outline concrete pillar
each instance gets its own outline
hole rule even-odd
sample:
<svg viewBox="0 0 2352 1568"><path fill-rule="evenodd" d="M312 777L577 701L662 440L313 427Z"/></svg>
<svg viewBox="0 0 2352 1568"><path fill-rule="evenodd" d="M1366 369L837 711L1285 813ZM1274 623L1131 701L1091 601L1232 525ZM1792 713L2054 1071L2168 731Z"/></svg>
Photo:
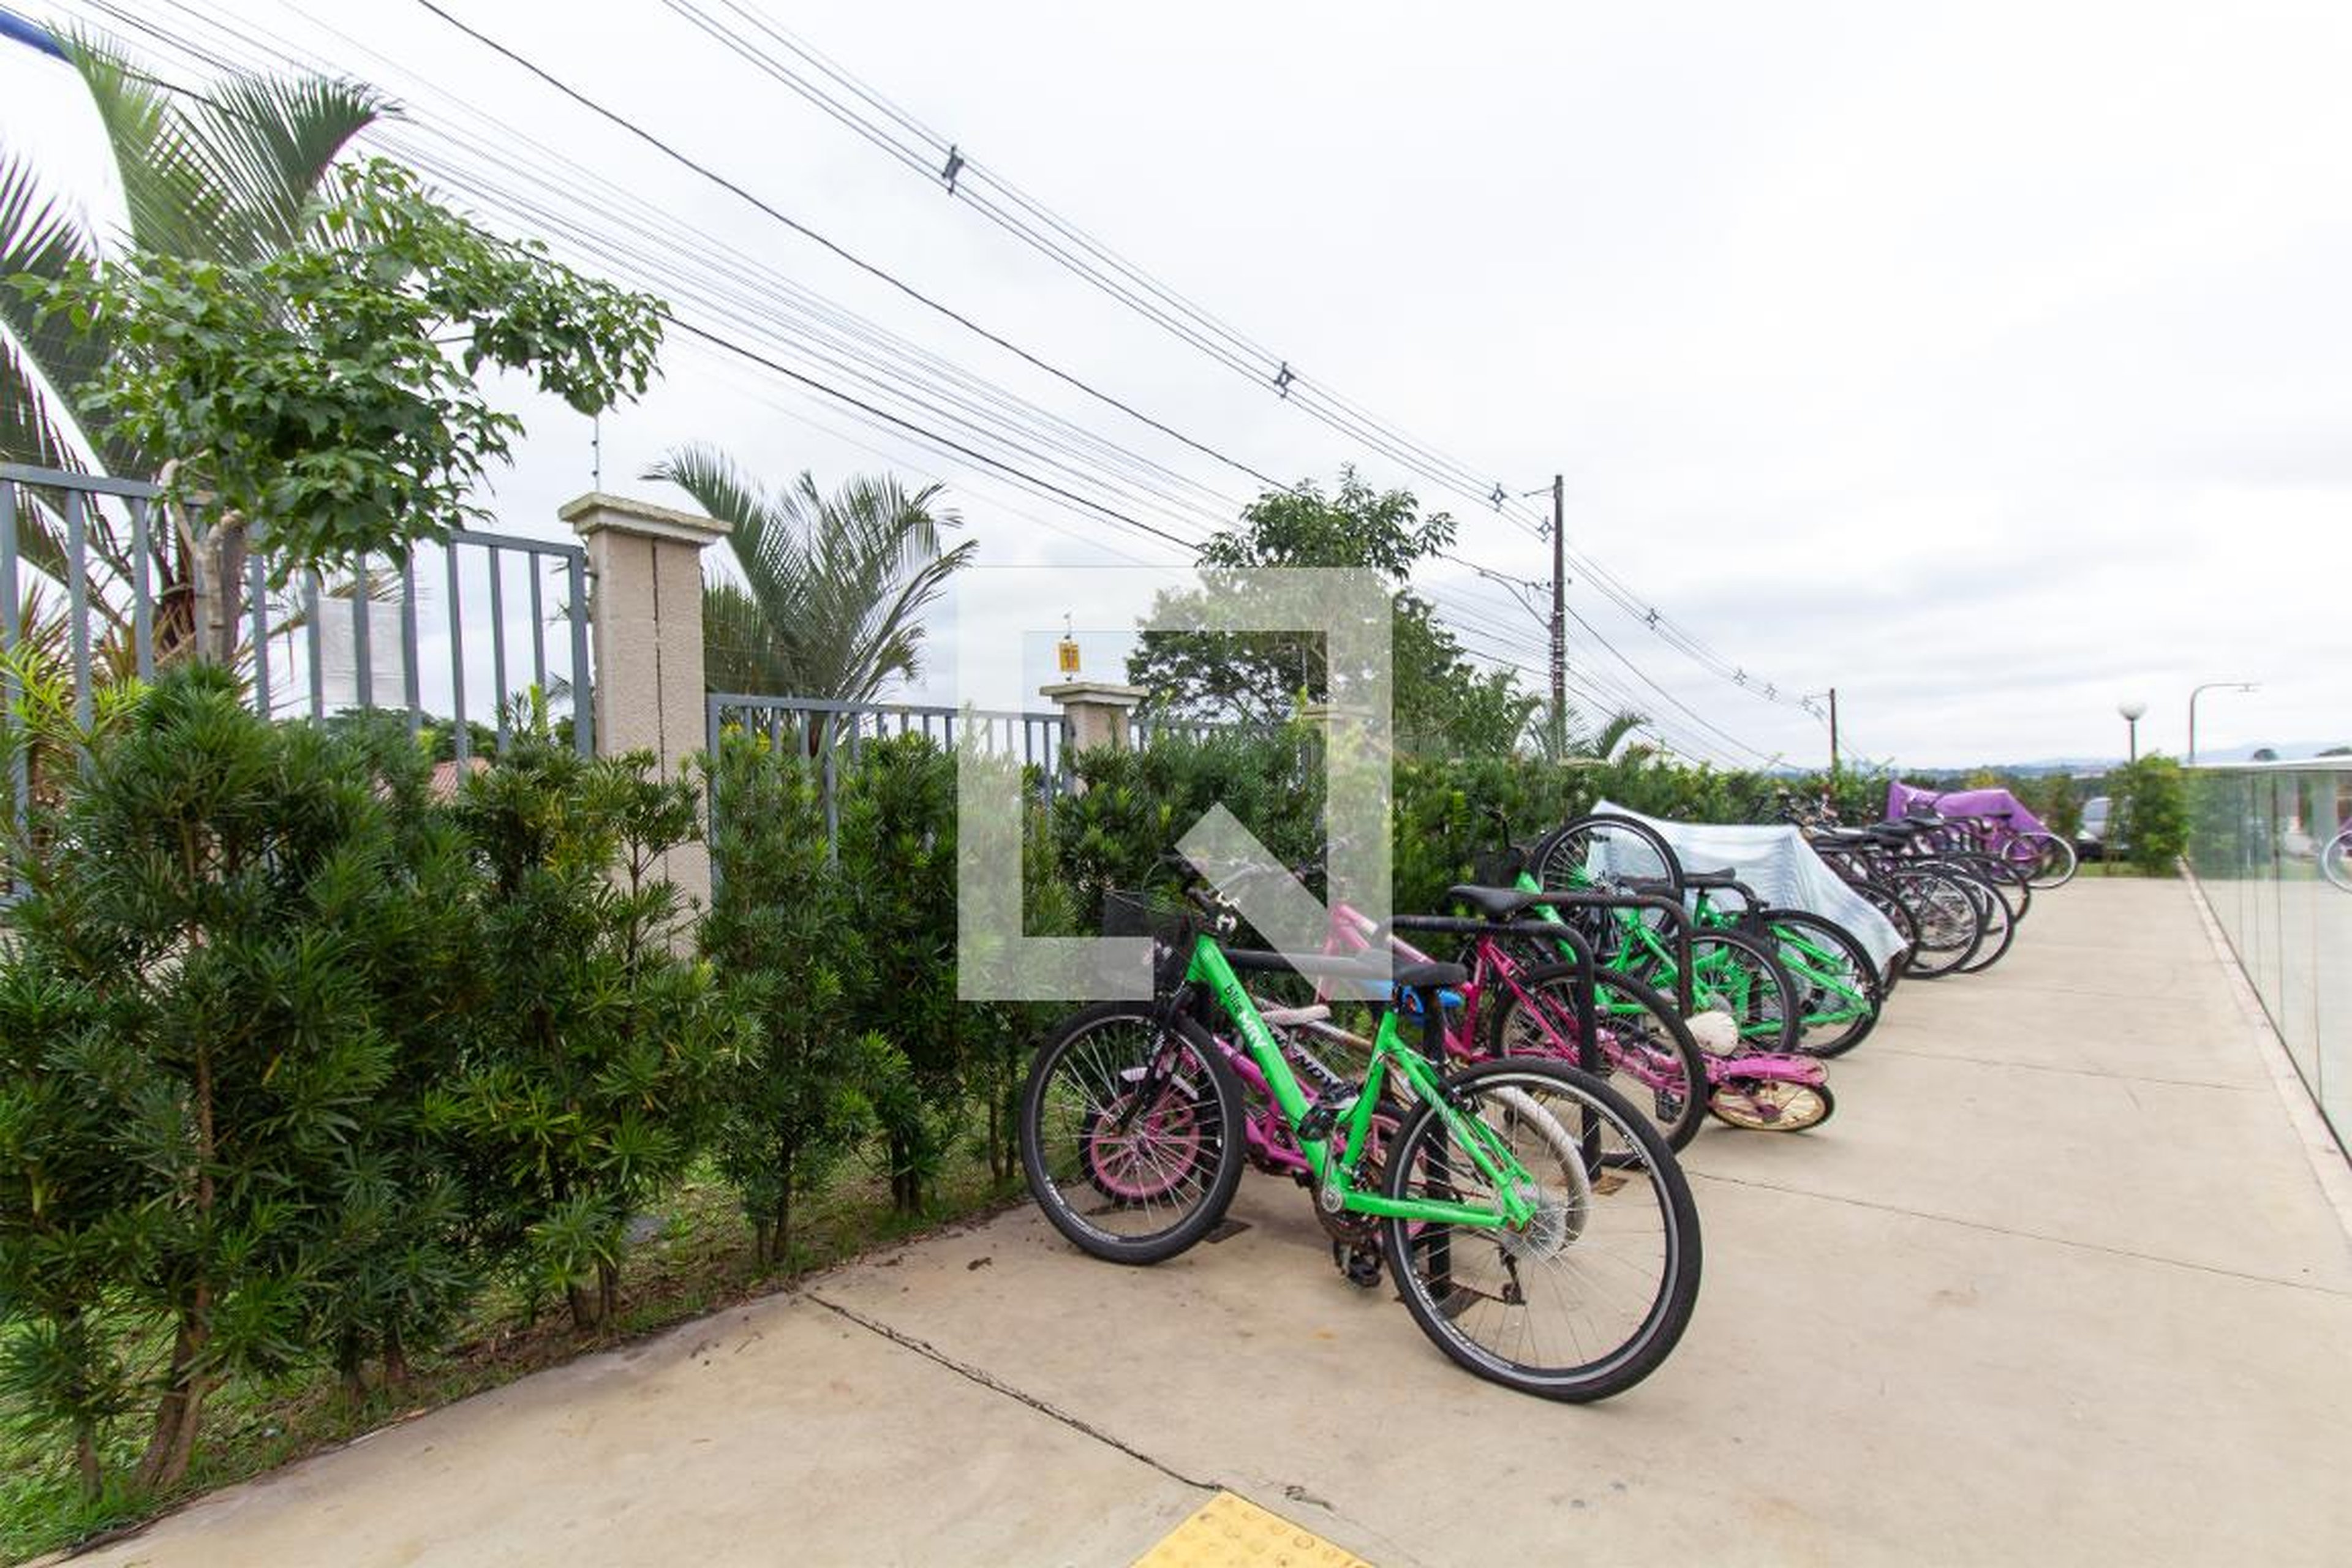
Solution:
<svg viewBox="0 0 2352 1568"><path fill-rule="evenodd" d="M605 493L590 493L565 504L559 514L584 542L591 587L594 738L598 754L610 756L640 750L654 752L663 777L675 777L705 742L707 712L702 608L701 552L728 534L728 525L714 520ZM697 904L707 905L711 893L707 848L698 842L670 852L663 872Z"/></svg>
<svg viewBox="0 0 2352 1568"><path fill-rule="evenodd" d="M1040 687L1040 694L1055 702L1065 714L1072 751L1082 752L1104 745L1125 751L1131 746L1131 713L1146 694L1144 689L1103 681L1072 680Z"/></svg>

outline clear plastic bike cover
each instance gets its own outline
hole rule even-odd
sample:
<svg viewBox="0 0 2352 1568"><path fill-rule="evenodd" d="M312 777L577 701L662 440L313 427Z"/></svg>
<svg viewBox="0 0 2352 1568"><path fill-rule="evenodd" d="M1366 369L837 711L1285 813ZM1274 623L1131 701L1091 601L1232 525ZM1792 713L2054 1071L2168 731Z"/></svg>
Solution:
<svg viewBox="0 0 2352 1568"><path fill-rule="evenodd" d="M1685 869L1701 871L1731 870L1769 906L1805 910L1824 918L1853 934L1881 968L1903 947L1899 932L1881 912L1838 877L1793 826L1681 823L1651 817L1603 800L1592 811L1628 817L1656 831L1675 851Z"/></svg>
<svg viewBox="0 0 2352 1568"><path fill-rule="evenodd" d="M1930 806L1948 817L1989 816L2003 818L2019 834L2047 833L2045 824L2005 788L1987 788L1939 793L1890 781L1885 819L1901 820L1914 804Z"/></svg>

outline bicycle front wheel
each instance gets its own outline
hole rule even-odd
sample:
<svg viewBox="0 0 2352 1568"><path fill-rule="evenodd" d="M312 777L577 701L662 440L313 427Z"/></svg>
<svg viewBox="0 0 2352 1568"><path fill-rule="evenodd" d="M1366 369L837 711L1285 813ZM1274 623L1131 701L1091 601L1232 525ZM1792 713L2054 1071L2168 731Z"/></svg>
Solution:
<svg viewBox="0 0 2352 1568"><path fill-rule="evenodd" d="M1478 1375L1524 1392L1576 1403L1605 1398L1637 1384L1664 1363L1686 1328L1698 1291L1702 1255L1697 1213L1685 1178L1654 1128L1599 1080L1559 1064L1507 1058L1449 1076L1443 1099L1418 1106L1388 1154L1385 1186L1391 1198L1434 1200L1499 1211L1499 1194L1479 1163L1507 1159L1507 1176L1536 1212L1518 1227L1391 1217L1383 1227L1392 1276L1417 1325L1451 1358Z"/></svg>
<svg viewBox="0 0 2352 1568"><path fill-rule="evenodd" d="M1244 1154L1244 1092L1215 1042L1195 1021L1181 1016L1163 1028L1150 1004L1108 1002L1075 1014L1036 1055L1023 1100L1020 1142L1027 1185L1050 1223L1080 1249L1108 1261L1137 1265L1159 1262L1192 1246L1222 1219L1237 1186Z"/></svg>

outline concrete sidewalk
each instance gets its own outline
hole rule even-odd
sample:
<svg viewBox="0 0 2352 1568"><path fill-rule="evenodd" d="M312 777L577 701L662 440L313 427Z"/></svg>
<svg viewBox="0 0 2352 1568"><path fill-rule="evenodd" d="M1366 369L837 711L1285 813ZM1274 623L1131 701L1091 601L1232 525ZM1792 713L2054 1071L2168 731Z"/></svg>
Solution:
<svg viewBox="0 0 2352 1568"><path fill-rule="evenodd" d="M1390 1298L1344 1284L1301 1194L1260 1176L1244 1180L1238 1233L1156 1269L1124 1270L1076 1255L1029 1209L831 1274L808 1288L515 1384L208 1500L88 1560L106 1563L1059 1563L1126 1564L1223 1486L1381 1565L1563 1562L2342 1563L2352 1549L2352 1250L2185 887L2087 880L2037 900L2012 954L1988 974L1902 987L1877 1035L1832 1068L1840 1110L1818 1133L1783 1138L1709 1128L1686 1154L1706 1223L1706 1277L1695 1324L1664 1370L1615 1403L1574 1408L1514 1395L1454 1370Z"/></svg>

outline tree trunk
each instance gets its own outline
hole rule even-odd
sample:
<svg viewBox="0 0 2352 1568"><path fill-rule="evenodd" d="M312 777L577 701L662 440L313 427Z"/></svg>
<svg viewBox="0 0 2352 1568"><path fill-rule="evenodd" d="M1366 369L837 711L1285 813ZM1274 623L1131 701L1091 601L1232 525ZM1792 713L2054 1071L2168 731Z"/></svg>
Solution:
<svg viewBox="0 0 2352 1568"><path fill-rule="evenodd" d="M386 1327L383 1332L383 1385L388 1388L404 1387L410 1380L411 1371L405 1353L404 1342L397 1324L394 1323Z"/></svg>
<svg viewBox="0 0 2352 1568"><path fill-rule="evenodd" d="M583 1332L592 1331L598 1326L601 1317L601 1297L577 1284L566 1285L566 1296L575 1330Z"/></svg>
<svg viewBox="0 0 2352 1568"><path fill-rule="evenodd" d="M355 1405L364 1398L367 1391L364 1372L364 1346L357 1328L346 1327L339 1332L336 1342L335 1360L343 1395L348 1402Z"/></svg>
<svg viewBox="0 0 2352 1568"><path fill-rule="evenodd" d="M92 1417L78 1416L75 1422L75 1447L77 1468L84 1498L93 1501L102 1494L104 1479L96 1440L96 1423Z"/></svg>
<svg viewBox="0 0 2352 1568"><path fill-rule="evenodd" d="M169 1379L158 1405L152 1437L136 1473L140 1489L152 1492L171 1486L184 1477L189 1465L209 1381L198 1369L197 1363L208 1342L208 1289L200 1286L190 1308L183 1311L174 1339Z"/></svg>

